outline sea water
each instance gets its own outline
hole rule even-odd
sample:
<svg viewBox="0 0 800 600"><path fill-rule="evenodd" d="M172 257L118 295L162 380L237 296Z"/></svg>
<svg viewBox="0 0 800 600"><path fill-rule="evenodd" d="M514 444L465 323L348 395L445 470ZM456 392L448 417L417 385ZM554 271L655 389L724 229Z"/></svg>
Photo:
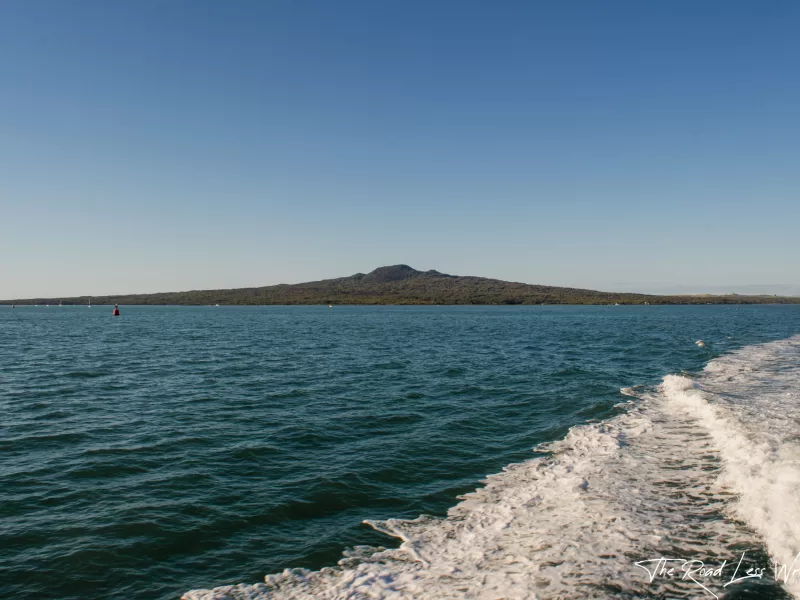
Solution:
<svg viewBox="0 0 800 600"><path fill-rule="evenodd" d="M110 307L91 307L0 307L0 588L8 598L369 598L789 597L800 592L800 514L800 306L397 307L122 307L122 317L112 318Z"/></svg>

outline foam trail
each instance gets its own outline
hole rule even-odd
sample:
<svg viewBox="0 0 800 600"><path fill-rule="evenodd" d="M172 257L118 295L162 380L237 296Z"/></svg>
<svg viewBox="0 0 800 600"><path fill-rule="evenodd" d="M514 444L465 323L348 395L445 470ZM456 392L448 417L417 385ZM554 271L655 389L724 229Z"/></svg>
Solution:
<svg viewBox="0 0 800 600"><path fill-rule="evenodd" d="M714 565L737 560L744 548L751 552L746 567L768 559L758 551L764 546L777 561L789 561L800 548L800 467L796 429L800 414L797 387L800 377L800 336L781 342L750 347L711 362L696 380L670 374L657 389L631 388L629 395L639 398L627 404L625 412L606 421L574 427L563 440L537 447L545 456L505 467L504 472L487 477L484 487L464 496L446 517L370 522L378 530L403 540L399 549L358 548L347 554L336 567L316 571L290 570L266 577L264 583L186 592L184 600L259 599L369 599L373 598L440 599L663 597L697 598L722 597L724 580L698 577L699 581L649 577L635 562L665 556L702 560ZM772 596L781 591L767 573L762 580L749 582ZM786 589L800 596L797 582L787 576Z"/></svg>
<svg viewBox="0 0 800 600"><path fill-rule="evenodd" d="M764 540L778 571L777 576L796 597L800 595L800 458L800 335L787 340L749 347L709 363L695 386L693 382L683 377L667 376L662 387L670 401L704 426L710 433L721 455L724 467L719 480L738 497L727 506L731 515L748 523ZM797 573L786 572L797 568Z"/></svg>

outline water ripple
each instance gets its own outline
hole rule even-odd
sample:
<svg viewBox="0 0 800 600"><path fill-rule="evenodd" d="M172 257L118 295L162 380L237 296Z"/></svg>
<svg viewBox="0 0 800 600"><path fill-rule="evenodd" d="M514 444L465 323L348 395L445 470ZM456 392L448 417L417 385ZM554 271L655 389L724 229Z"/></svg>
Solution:
<svg viewBox="0 0 800 600"><path fill-rule="evenodd" d="M529 457L535 444L561 439L573 424L607 419L619 413L620 387L657 383L665 373L699 369L712 357L741 345L788 337L800 328L798 307L703 307L336 307L199 307L125 307L117 320L103 307L0 308L0 549L0 583L6 596L99 600L114 597L142 600L176 598L186 589L257 580L288 567L320 568L337 562L345 546L388 545L384 537L360 524L365 519L415 518L422 513L444 516L459 496L474 490L486 475ZM698 338L709 342L702 351L693 344Z"/></svg>

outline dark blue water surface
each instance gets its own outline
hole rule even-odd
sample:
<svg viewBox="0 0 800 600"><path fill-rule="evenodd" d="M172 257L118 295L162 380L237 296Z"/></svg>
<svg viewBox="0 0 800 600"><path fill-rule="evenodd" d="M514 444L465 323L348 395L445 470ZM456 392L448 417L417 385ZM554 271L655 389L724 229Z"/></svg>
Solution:
<svg viewBox="0 0 800 600"><path fill-rule="evenodd" d="M666 373L700 369L710 358L742 345L784 338L800 332L800 306L598 307L122 307L122 317L112 319L110 307L0 307L0 587L7 598L176 598L187 589L261 580L265 574L289 567L318 568L335 563L345 547L357 544L388 545L395 543L361 524L361 520L445 513L459 495L477 487L482 477L529 456L535 443L561 438L571 425L612 415L622 386L657 383Z"/></svg>

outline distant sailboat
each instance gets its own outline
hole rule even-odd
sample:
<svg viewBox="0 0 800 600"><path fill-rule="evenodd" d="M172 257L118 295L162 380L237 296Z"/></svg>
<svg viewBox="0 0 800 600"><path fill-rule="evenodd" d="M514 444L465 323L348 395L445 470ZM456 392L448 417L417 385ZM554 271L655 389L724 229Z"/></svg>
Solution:
<svg viewBox="0 0 800 600"><path fill-rule="evenodd" d="M88 307L91 308L91 296L89 299Z"/></svg>

